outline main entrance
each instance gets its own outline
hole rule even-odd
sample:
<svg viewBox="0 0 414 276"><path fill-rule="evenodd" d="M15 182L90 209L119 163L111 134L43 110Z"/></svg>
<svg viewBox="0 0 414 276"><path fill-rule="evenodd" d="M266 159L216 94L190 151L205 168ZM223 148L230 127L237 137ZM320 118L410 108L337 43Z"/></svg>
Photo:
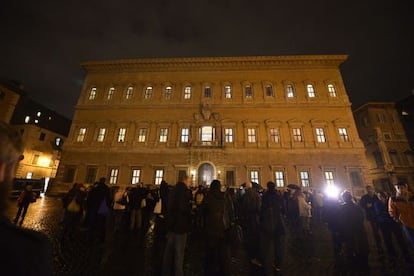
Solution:
<svg viewBox="0 0 414 276"><path fill-rule="evenodd" d="M210 184L214 178L214 166L209 163L204 163L200 165L198 171L198 185L210 185Z"/></svg>

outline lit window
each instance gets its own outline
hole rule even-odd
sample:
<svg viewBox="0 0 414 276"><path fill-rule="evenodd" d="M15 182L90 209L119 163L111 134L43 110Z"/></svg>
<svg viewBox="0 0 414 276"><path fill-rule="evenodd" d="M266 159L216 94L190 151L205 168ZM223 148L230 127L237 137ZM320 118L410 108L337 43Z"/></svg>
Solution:
<svg viewBox="0 0 414 276"><path fill-rule="evenodd" d="M274 143L279 143L280 141L280 133L278 128L271 128L270 131L270 141Z"/></svg>
<svg viewBox="0 0 414 276"><path fill-rule="evenodd" d="M309 173L308 171L301 171L300 174L300 179L302 187L308 187L310 186L310 182Z"/></svg>
<svg viewBox="0 0 414 276"><path fill-rule="evenodd" d="M30 119L30 116L26 116L24 121L25 123L29 123Z"/></svg>
<svg viewBox="0 0 414 276"><path fill-rule="evenodd" d="M152 97L153 89L153 87L151 86L147 86L145 90L144 97L146 99L148 99Z"/></svg>
<svg viewBox="0 0 414 276"><path fill-rule="evenodd" d="M163 179L163 170L161 169L157 169L155 172L155 185L160 185Z"/></svg>
<svg viewBox="0 0 414 276"><path fill-rule="evenodd" d="M126 132L126 128L120 128L118 134L118 142L124 142L125 140Z"/></svg>
<svg viewBox="0 0 414 276"><path fill-rule="evenodd" d="M118 176L119 173L119 169L117 168L111 168L110 171L109 184L117 184Z"/></svg>
<svg viewBox="0 0 414 276"><path fill-rule="evenodd" d="M34 120L35 124L39 123L38 119L36 119Z"/></svg>
<svg viewBox="0 0 414 276"><path fill-rule="evenodd" d="M251 170L253 171L250 171L250 180L252 183L256 183L259 184L259 171L255 170Z"/></svg>
<svg viewBox="0 0 414 276"><path fill-rule="evenodd" d="M203 143L204 144L211 144L211 142L215 140L215 128L211 126L204 126L200 128L200 139Z"/></svg>
<svg viewBox="0 0 414 276"><path fill-rule="evenodd" d="M293 128L292 131L293 136L293 140L296 142L302 142L303 140L302 135L301 128Z"/></svg>
<svg viewBox="0 0 414 276"><path fill-rule="evenodd" d="M309 97L312 98L316 96L315 93L315 92L314 88L312 84L308 84L307 87L307 92Z"/></svg>
<svg viewBox="0 0 414 276"><path fill-rule="evenodd" d="M338 132L340 137L343 143L344 142L349 142L349 137L347 131L347 129L345 128L338 128Z"/></svg>
<svg viewBox="0 0 414 276"><path fill-rule="evenodd" d="M41 111L37 112L37 117L40 117L41 116L41 112L39 112Z"/></svg>
<svg viewBox="0 0 414 276"><path fill-rule="evenodd" d="M131 176L131 184L138 184L140 182L140 178L141 170L139 169L132 169Z"/></svg>
<svg viewBox="0 0 414 276"><path fill-rule="evenodd" d="M128 87L127 91L126 92L125 98L127 99L131 99L133 96L133 87Z"/></svg>
<svg viewBox="0 0 414 276"><path fill-rule="evenodd" d="M253 91L251 85L246 85L245 88L245 97L248 98L252 98L253 96Z"/></svg>
<svg viewBox="0 0 414 276"><path fill-rule="evenodd" d="M267 97L272 97L274 96L273 89L271 85L266 85L265 88L265 92Z"/></svg>
<svg viewBox="0 0 414 276"><path fill-rule="evenodd" d="M210 98L212 97L212 93L211 88L210 86L205 86L204 89L204 97L206 98Z"/></svg>
<svg viewBox="0 0 414 276"><path fill-rule="evenodd" d="M284 187L285 183L284 176L284 172L282 171L275 171L275 181L276 187Z"/></svg>
<svg viewBox="0 0 414 276"><path fill-rule="evenodd" d="M26 179L32 179L33 176L33 172L27 172L26 177Z"/></svg>
<svg viewBox="0 0 414 276"><path fill-rule="evenodd" d="M86 128L80 128L78 133L77 140L75 141L79 142L83 142L85 138L86 132Z"/></svg>
<svg viewBox="0 0 414 276"><path fill-rule="evenodd" d="M145 128L141 128L140 130L139 128L138 142L145 142L146 140L147 133L147 129Z"/></svg>
<svg viewBox="0 0 414 276"><path fill-rule="evenodd" d="M334 85L330 84L328 84L328 88L329 96L334 97L336 97L336 91Z"/></svg>
<svg viewBox="0 0 414 276"><path fill-rule="evenodd" d="M115 89L116 88L112 87L110 88L109 88L107 96L107 100L111 100L113 97L115 90Z"/></svg>
<svg viewBox="0 0 414 276"><path fill-rule="evenodd" d="M166 88L165 86L165 89L164 93L165 99L171 99L172 95L172 88L171 86L167 86Z"/></svg>
<svg viewBox="0 0 414 276"><path fill-rule="evenodd" d="M95 87L91 89L89 96L89 100L94 100L96 98L97 90Z"/></svg>
<svg viewBox="0 0 414 276"><path fill-rule="evenodd" d="M232 143L233 141L233 129L231 128L225 128L225 142L228 143Z"/></svg>
<svg viewBox="0 0 414 276"><path fill-rule="evenodd" d="M181 142L185 143L189 142L189 128L182 128L181 131Z"/></svg>
<svg viewBox="0 0 414 276"><path fill-rule="evenodd" d="M225 87L224 85L224 94L226 99L228 99L232 98L232 90L230 85L226 85Z"/></svg>
<svg viewBox="0 0 414 276"><path fill-rule="evenodd" d="M254 128L249 128L247 129L248 135L248 142L251 143L256 143L256 129Z"/></svg>
<svg viewBox="0 0 414 276"><path fill-rule="evenodd" d="M190 86L186 86L184 89L184 99L191 99L192 90Z"/></svg>
<svg viewBox="0 0 414 276"><path fill-rule="evenodd" d="M410 114L406 111L402 111L401 114L403 116L407 116Z"/></svg>
<svg viewBox="0 0 414 276"><path fill-rule="evenodd" d="M62 139L60 137L56 137L55 140L55 144L58 148L59 147L62 145Z"/></svg>
<svg viewBox="0 0 414 276"><path fill-rule="evenodd" d="M107 128L100 128L98 133L97 140L99 142L103 142L105 137L106 129Z"/></svg>
<svg viewBox="0 0 414 276"><path fill-rule="evenodd" d="M295 96L294 89L293 85L289 84L286 87L286 91L288 99L289 98L293 98Z"/></svg>
<svg viewBox="0 0 414 276"><path fill-rule="evenodd" d="M324 172L326 184L329 185L334 185L334 176L333 171L326 171Z"/></svg>
<svg viewBox="0 0 414 276"><path fill-rule="evenodd" d="M168 132L168 128L161 128L160 131L159 142L167 142Z"/></svg>
<svg viewBox="0 0 414 276"><path fill-rule="evenodd" d="M325 143L326 141L326 137L324 131L324 129L322 128L316 128L315 131L316 131L317 141L319 143Z"/></svg>

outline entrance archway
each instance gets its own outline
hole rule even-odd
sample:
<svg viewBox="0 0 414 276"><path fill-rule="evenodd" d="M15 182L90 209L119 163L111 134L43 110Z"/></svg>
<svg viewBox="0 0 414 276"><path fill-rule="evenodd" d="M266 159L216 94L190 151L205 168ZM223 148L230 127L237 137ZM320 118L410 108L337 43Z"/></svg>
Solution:
<svg viewBox="0 0 414 276"><path fill-rule="evenodd" d="M210 185L210 184L214 178L214 168L212 164L208 163L204 163L200 165L198 171L198 184L201 185Z"/></svg>

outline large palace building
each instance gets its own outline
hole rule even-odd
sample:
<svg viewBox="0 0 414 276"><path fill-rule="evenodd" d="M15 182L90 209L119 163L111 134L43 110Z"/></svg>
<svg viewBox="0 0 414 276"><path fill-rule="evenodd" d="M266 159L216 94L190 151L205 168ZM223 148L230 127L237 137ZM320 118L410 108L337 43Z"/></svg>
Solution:
<svg viewBox="0 0 414 276"><path fill-rule="evenodd" d="M372 182L369 175L364 145L358 136L349 101L338 66L348 58L342 55L323 56L268 56L246 57L182 58L153 58L88 62L81 64L87 73L77 106L69 136L64 145L62 159L55 184L66 189L74 182L92 183L100 177L106 177L108 183L114 185L159 184L163 178L169 183L175 183L180 175L187 174L193 178L194 185L208 184L217 177L227 186L237 186L247 181L254 181L265 187L267 181L272 180L281 188L293 182L305 188L324 189L330 185L350 189L358 196L364 189L364 184Z"/></svg>

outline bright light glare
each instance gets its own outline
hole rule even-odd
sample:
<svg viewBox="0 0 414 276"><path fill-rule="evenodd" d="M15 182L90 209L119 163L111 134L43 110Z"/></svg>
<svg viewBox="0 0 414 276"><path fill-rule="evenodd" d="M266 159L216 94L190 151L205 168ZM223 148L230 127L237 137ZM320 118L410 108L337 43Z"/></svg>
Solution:
<svg viewBox="0 0 414 276"><path fill-rule="evenodd" d="M339 189L334 185L329 185L325 190L326 195L329 197L333 198L337 198L339 194Z"/></svg>

